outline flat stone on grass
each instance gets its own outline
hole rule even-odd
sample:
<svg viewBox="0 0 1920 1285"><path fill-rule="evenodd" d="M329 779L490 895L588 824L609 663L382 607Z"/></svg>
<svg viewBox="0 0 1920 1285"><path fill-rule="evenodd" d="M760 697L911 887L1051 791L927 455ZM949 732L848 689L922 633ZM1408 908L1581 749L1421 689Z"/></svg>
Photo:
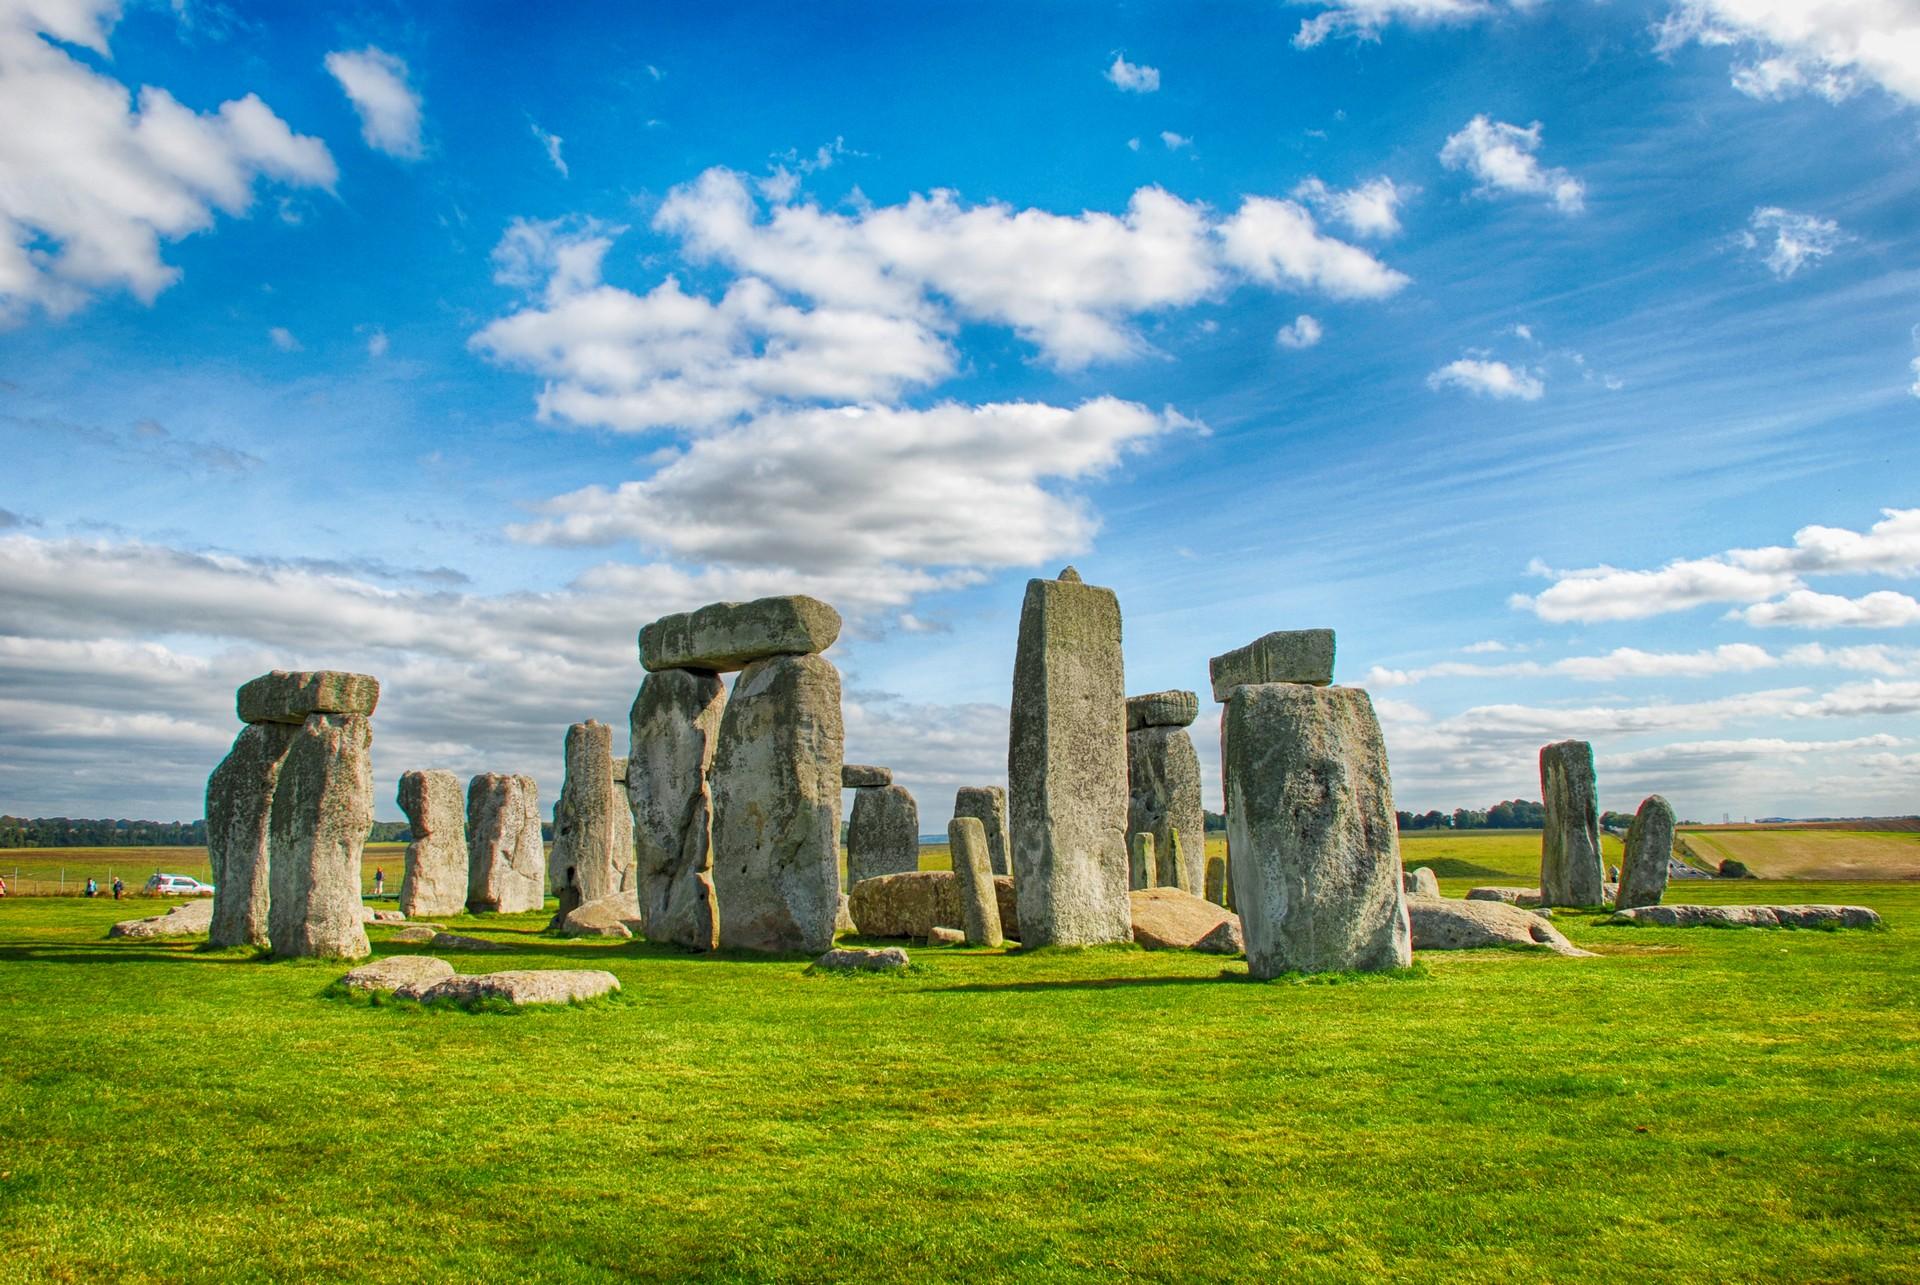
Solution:
<svg viewBox="0 0 1920 1285"><path fill-rule="evenodd" d="M213 902L209 899L202 899L176 907L166 914L116 923L109 931L108 937L142 939L193 936L208 933L212 922Z"/></svg>
<svg viewBox="0 0 1920 1285"><path fill-rule="evenodd" d="M514 949L511 944L445 932L438 932L431 937L428 944L435 949L505 952Z"/></svg>
<svg viewBox="0 0 1920 1285"><path fill-rule="evenodd" d="M903 971L909 967L909 957L903 948L890 947L881 949L837 948L820 955L807 971L844 972L876 972Z"/></svg>
<svg viewBox="0 0 1920 1285"><path fill-rule="evenodd" d="M1543 917L1514 905L1488 900L1459 901L1441 898L1411 897L1406 901L1415 954L1425 950L1458 950L1508 946L1543 947L1565 956L1581 957L1593 954L1574 946Z"/></svg>
<svg viewBox="0 0 1920 1285"><path fill-rule="evenodd" d="M423 990L416 988L405 996L429 1003L443 1001L471 1007L487 1001L503 1001L515 1006L573 1003L598 998L621 990L621 984L615 974L602 970L545 969L541 970L513 970L482 974L456 975Z"/></svg>
<svg viewBox="0 0 1920 1285"><path fill-rule="evenodd" d="M394 992L406 987L430 986L454 975L455 971L445 960L429 955L395 955L353 969L340 979L340 984L350 990L366 992Z"/></svg>
<svg viewBox="0 0 1920 1285"><path fill-rule="evenodd" d="M1717 926L1722 927L1802 928L1838 927L1851 928L1878 928L1882 922L1877 912L1865 906L1820 904L1772 905L1681 905L1634 906L1620 911L1605 922L1665 927Z"/></svg>

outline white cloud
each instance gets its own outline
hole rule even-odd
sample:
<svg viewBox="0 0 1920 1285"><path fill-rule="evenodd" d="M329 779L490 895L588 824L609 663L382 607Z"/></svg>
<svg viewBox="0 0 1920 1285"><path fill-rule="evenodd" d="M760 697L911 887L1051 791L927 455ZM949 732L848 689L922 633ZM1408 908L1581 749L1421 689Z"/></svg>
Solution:
<svg viewBox="0 0 1920 1285"><path fill-rule="evenodd" d="M37 309L55 317L71 314L99 290L123 287L148 304L180 276L160 258L160 244L210 228L217 212L243 218L250 210L258 178L330 189L338 176L332 157L318 138L298 135L255 95L249 94L202 115L183 106L163 88L143 86L135 99L121 83L81 62L51 40L64 41L110 59L107 37L119 7L104 0L44 1L0 8L0 119L15 123L0 130L0 325L19 323Z"/></svg>
<svg viewBox="0 0 1920 1285"><path fill-rule="evenodd" d="M274 347L280 351L288 353L302 351L302 346L298 339L285 327L276 326L269 329L269 338Z"/></svg>
<svg viewBox="0 0 1920 1285"><path fill-rule="evenodd" d="M1677 559L1654 571L1625 570L1605 565L1574 570L1536 569L1555 583L1538 595L1514 595L1511 605L1556 622L1640 619L1712 603L1760 604L1804 588L1802 575L1836 574L1910 576L1920 574L1920 509L1885 509L1881 520L1865 533L1813 524L1796 531L1793 545L1732 550L1705 558ZM1810 620L1826 609L1829 615L1876 613L1898 615L1899 606L1881 600L1871 607L1835 611L1820 604L1795 608L1780 602L1773 613L1762 613L1769 623L1790 623L1797 610Z"/></svg>
<svg viewBox="0 0 1920 1285"><path fill-rule="evenodd" d="M564 177L570 177L570 172L562 152L564 140L559 136L544 130L536 123L532 123L531 129L534 136L541 144L551 164Z"/></svg>
<svg viewBox="0 0 1920 1285"><path fill-rule="evenodd" d="M1494 121L1482 113L1447 139L1438 157L1448 170L1466 170L1478 180L1481 194L1508 193L1543 196L1564 213L1577 213L1584 209L1585 184L1562 167L1543 167L1536 156L1542 140L1542 124L1537 121L1525 127Z"/></svg>
<svg viewBox="0 0 1920 1285"><path fill-rule="evenodd" d="M1130 63L1117 53L1113 62L1104 73L1105 78L1122 91L1145 94L1156 92L1160 87L1160 71L1154 67Z"/></svg>
<svg viewBox="0 0 1920 1285"><path fill-rule="evenodd" d="M1915 380L1909 388L1910 394L1920 399L1920 356L1916 356L1910 363L1910 368Z"/></svg>
<svg viewBox="0 0 1920 1285"><path fill-rule="evenodd" d="M1743 93L1758 98L1779 99L1808 92L1837 103L1871 84L1909 103L1920 103L1920 12L1907 0L1680 0L1655 29L1660 53L1669 53L1689 43L1739 48L1750 61L1735 61L1731 82Z"/></svg>
<svg viewBox="0 0 1920 1285"><path fill-rule="evenodd" d="M1461 649L1464 653L1471 654L1500 653L1517 650L1510 645L1496 640L1484 640L1467 645Z"/></svg>
<svg viewBox="0 0 1920 1285"><path fill-rule="evenodd" d="M326 70L337 80L360 117L364 142L377 150L402 159L418 159L424 154L421 137L421 98L408 84L408 66L401 58L372 46L360 51L331 51L324 60Z"/></svg>
<svg viewBox="0 0 1920 1285"><path fill-rule="evenodd" d="M1129 139L1127 143L1129 150L1136 152L1140 151L1141 141L1137 136Z"/></svg>
<svg viewBox="0 0 1920 1285"><path fill-rule="evenodd" d="M1753 644L1727 644L1711 649L1685 653L1647 651L1623 646L1603 655L1570 657L1552 662L1519 661L1502 663L1444 662L1409 670L1396 670L1374 665L1367 674L1368 686L1389 688L1409 686L1435 678L1564 677L1583 682L1614 682L1624 679L1651 678L1696 678L1722 674L1751 672L1779 666L1786 661ZM1827 663L1808 655L1795 662L1807 665ZM1885 672L1905 672L1891 662Z"/></svg>
<svg viewBox="0 0 1920 1285"><path fill-rule="evenodd" d="M366 349L369 357L378 358L385 356L388 352L390 347L389 337L382 328L376 326L371 328L368 336Z"/></svg>
<svg viewBox="0 0 1920 1285"><path fill-rule="evenodd" d="M1834 221L1775 207L1756 208L1750 219L1748 229L1738 234L1739 244L1762 255L1762 261L1778 279L1788 279L1803 267L1815 264L1850 239Z"/></svg>
<svg viewBox="0 0 1920 1285"><path fill-rule="evenodd" d="M1383 264L1367 251L1320 233L1309 210L1294 201L1249 196L1243 202L1240 210L1219 227L1225 261L1256 281L1304 290L1316 290L1338 299L1379 299L1395 294L1410 282L1407 276Z"/></svg>
<svg viewBox="0 0 1920 1285"><path fill-rule="evenodd" d="M1311 177L1297 186L1292 194L1326 218L1343 225L1356 236L1389 237L1402 231L1398 211L1408 197L1410 189L1399 187L1389 178L1382 176L1366 181L1351 189L1332 189L1317 177Z"/></svg>
<svg viewBox="0 0 1920 1285"><path fill-rule="evenodd" d="M1435 391L1452 388L1498 400L1538 401L1545 394L1545 385L1539 371L1523 367L1514 367L1503 361L1474 358L1460 358L1434 371L1427 378L1427 386Z"/></svg>
<svg viewBox="0 0 1920 1285"><path fill-rule="evenodd" d="M1297 4L1312 4L1325 10L1303 21L1292 42L1296 48L1312 48L1331 38L1345 37L1365 41L1378 41L1382 30L1396 20L1415 26L1459 25L1486 18L1500 11L1500 6L1487 0L1342 0L1329 6L1329 0L1292 0ZM1508 7L1517 10L1529 9L1537 0L1508 0Z"/></svg>
<svg viewBox="0 0 1920 1285"><path fill-rule="evenodd" d="M1280 328L1276 336L1276 342L1282 347L1293 349L1305 349L1317 345L1323 337L1323 327L1312 315L1301 314L1291 323Z"/></svg>
<svg viewBox="0 0 1920 1285"><path fill-rule="evenodd" d="M1171 151L1175 151L1192 146L1192 137L1185 136L1169 130L1163 130L1160 135L1161 140L1166 148Z"/></svg>
<svg viewBox="0 0 1920 1285"><path fill-rule="evenodd" d="M1891 591L1876 591L1854 598L1800 589L1788 593L1778 601L1759 603L1730 614L1756 627L1786 627L1811 629L1845 627L1868 628L1895 628L1920 622L1920 602L1908 595Z"/></svg>

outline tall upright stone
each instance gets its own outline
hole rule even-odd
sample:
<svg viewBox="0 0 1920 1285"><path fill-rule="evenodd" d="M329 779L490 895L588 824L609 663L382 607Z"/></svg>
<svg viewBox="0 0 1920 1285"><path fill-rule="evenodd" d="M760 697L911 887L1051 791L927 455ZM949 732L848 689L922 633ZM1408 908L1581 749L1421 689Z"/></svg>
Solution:
<svg viewBox="0 0 1920 1285"><path fill-rule="evenodd" d="M1662 900L1668 880L1676 827L1675 813L1666 799L1658 794L1645 798L1629 827L1615 904L1617 910L1656 905Z"/></svg>
<svg viewBox="0 0 1920 1285"><path fill-rule="evenodd" d="M632 816L624 783L616 781L610 726L594 720L570 725L565 740L565 775L554 818L554 843L548 866L551 890L559 900L558 919L586 902L610 900L638 916L639 906L635 875Z"/></svg>
<svg viewBox="0 0 1920 1285"><path fill-rule="evenodd" d="M718 942L718 915L712 876L712 799L707 779L726 702L726 685L715 672L664 668L645 676L631 710L627 792L633 818L638 889L645 934L650 940L700 951L712 950Z"/></svg>
<svg viewBox="0 0 1920 1285"><path fill-rule="evenodd" d="M1129 799L1128 835L1145 832L1153 835L1157 864L1153 885L1195 892L1204 883L1204 821L1199 758L1187 728L1198 715L1198 697L1192 691L1167 691L1127 699Z"/></svg>
<svg viewBox="0 0 1920 1285"><path fill-rule="evenodd" d="M1132 940L1131 911L1128 896L1126 723L1120 611L1113 590L1086 585L1070 566L1055 580L1030 580L1023 605L1015 662L1010 725L1009 766L1012 860L1019 889L1020 938L1025 946L1088 945Z"/></svg>
<svg viewBox="0 0 1920 1285"><path fill-rule="evenodd" d="M452 771L408 771L400 777L397 802L408 819L411 837L405 856L398 908L410 918L455 915L465 910L468 888L469 856L465 823L464 790Z"/></svg>
<svg viewBox="0 0 1920 1285"><path fill-rule="evenodd" d="M467 799L467 825L469 864L467 909L476 912L517 913L542 908L545 891L546 856L535 779L524 775L482 773L470 780Z"/></svg>
<svg viewBox="0 0 1920 1285"><path fill-rule="evenodd" d="M1010 875L1009 845L1006 790L998 786L961 787L957 790L953 812L957 817L972 817L981 821L986 838L990 870L995 875Z"/></svg>
<svg viewBox="0 0 1920 1285"><path fill-rule="evenodd" d="M1156 859L1154 837L1150 831L1134 831L1128 835L1129 869L1129 887L1134 890L1157 888L1158 865Z"/></svg>
<svg viewBox="0 0 1920 1285"><path fill-rule="evenodd" d="M916 800L904 786L889 784L857 788L846 830L848 887L866 878L917 870L919 866L919 818Z"/></svg>
<svg viewBox="0 0 1920 1285"><path fill-rule="evenodd" d="M989 866L985 828L977 818L956 816L949 822L948 833L953 869L959 892L962 926L968 945L998 948L1004 941L997 890Z"/></svg>
<svg viewBox="0 0 1920 1285"><path fill-rule="evenodd" d="M1370 700L1363 690L1288 683L1242 684L1231 689L1222 728L1233 903L1241 915L1250 975L1261 979L1292 971L1379 970L1403 967L1411 961L1411 940L1404 898L1394 810L1384 744Z"/></svg>
<svg viewBox="0 0 1920 1285"><path fill-rule="evenodd" d="M209 777L206 798L206 821L209 861L215 885L209 943L215 947L269 944L270 864L270 822L274 793L287 751L300 730L297 726L278 723L256 723L243 728L229 753Z"/></svg>
<svg viewBox="0 0 1920 1285"><path fill-rule="evenodd" d="M713 806L713 885L719 909L719 944L725 948L818 954L830 947L840 906L839 863L843 746L840 679L832 663L817 655L778 655L749 662L739 675L722 717L709 777Z"/></svg>
<svg viewBox="0 0 1920 1285"><path fill-rule="evenodd" d="M1206 863L1204 899L1211 903L1225 906L1227 902L1227 863L1224 857L1208 857Z"/></svg>
<svg viewBox="0 0 1920 1285"><path fill-rule="evenodd" d="M1598 820L1597 789L1591 743L1570 739L1542 747L1539 758L1544 810L1541 868L1542 906L1599 906L1604 902L1604 873Z"/></svg>
<svg viewBox="0 0 1920 1285"><path fill-rule="evenodd" d="M273 953L280 957L360 958L371 951L362 925L360 884L362 848L373 819L373 793L370 756L371 732L367 715L316 713L307 716L288 749L276 783L270 825L271 849L269 932Z"/></svg>

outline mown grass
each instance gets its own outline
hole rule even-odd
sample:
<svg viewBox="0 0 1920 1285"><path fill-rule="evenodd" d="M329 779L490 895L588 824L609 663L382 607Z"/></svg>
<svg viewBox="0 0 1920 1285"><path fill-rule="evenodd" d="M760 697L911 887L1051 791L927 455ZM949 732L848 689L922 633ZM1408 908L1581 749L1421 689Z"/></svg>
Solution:
<svg viewBox="0 0 1920 1285"><path fill-rule="evenodd" d="M1882 910L1891 932L1847 933L1617 929L1564 913L1559 922L1596 960L1500 951L1421 955L1413 974L1372 985L1246 984L1241 961L1124 949L1018 954L918 947L909 977L808 977L805 959L685 956L642 943L562 942L539 936L543 915L449 920L455 930L513 942L512 953L450 957L459 969L604 966L626 985L620 1002L508 1015L328 1001L342 967L103 937L120 906L72 900L0 902L0 1276L15 1280L871 1280L997 1279L1541 1281L1914 1280L1920 1267L1920 886L1722 883L1688 887L1689 897L1860 901Z"/></svg>
<svg viewBox="0 0 1920 1285"><path fill-rule="evenodd" d="M1809 879L1920 880L1920 831L1853 831L1838 829L1778 829L1685 830L1680 836L1702 857L1715 862L1731 858L1745 863L1760 878Z"/></svg>

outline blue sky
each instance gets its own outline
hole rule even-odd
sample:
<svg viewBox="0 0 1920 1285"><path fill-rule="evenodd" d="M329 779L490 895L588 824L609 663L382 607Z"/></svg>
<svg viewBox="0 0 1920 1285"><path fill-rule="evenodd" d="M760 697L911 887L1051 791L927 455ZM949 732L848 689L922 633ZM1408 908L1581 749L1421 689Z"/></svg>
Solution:
<svg viewBox="0 0 1920 1285"><path fill-rule="evenodd" d="M0 36L0 634L0 810L190 818L233 727L232 686L267 667L358 667L382 676L375 769L530 770L555 797L565 724L590 716L624 726L641 623L713 599L807 590L843 609L849 758L893 764L936 831L957 785L1002 780L1012 651L1023 581L1071 562L1122 597L1130 691L1206 686L1206 658L1276 627L1336 627L1340 681L1369 687L1383 715L1400 806L1422 810L1537 796L1536 747L1572 735L1594 740L1606 807L1665 792L1684 816L1911 812L1920 793L1920 437L1920 14L1896 0L1683 0L1650 4L1417 0L1219 6L585 7L532 19L521 6L356 10L4 0ZM1205 702L1195 738L1212 773L1216 709Z"/></svg>

